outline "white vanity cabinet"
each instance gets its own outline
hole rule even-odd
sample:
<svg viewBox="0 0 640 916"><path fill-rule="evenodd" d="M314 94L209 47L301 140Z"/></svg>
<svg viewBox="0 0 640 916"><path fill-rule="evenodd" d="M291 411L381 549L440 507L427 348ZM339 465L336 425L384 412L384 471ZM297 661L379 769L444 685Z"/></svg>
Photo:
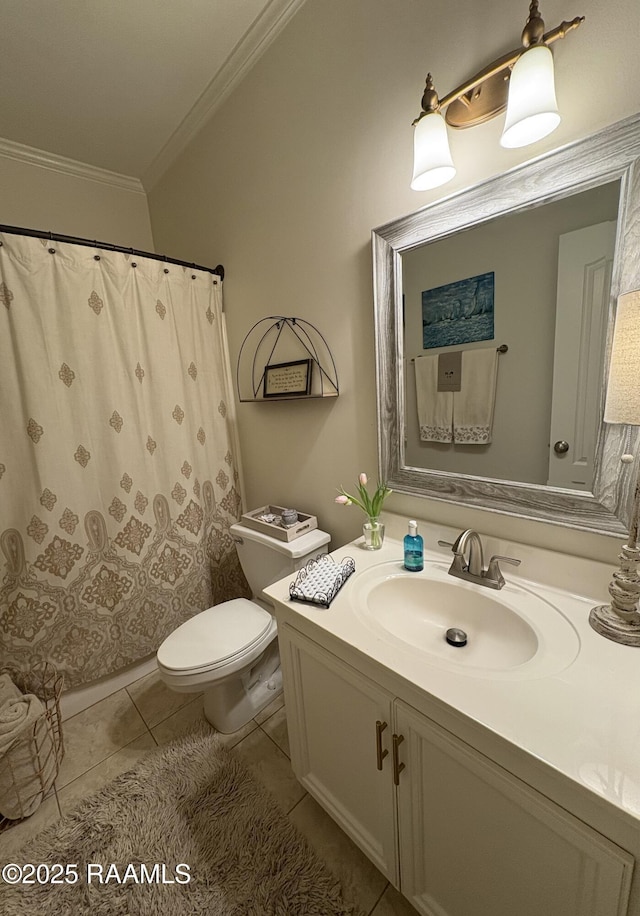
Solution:
<svg viewBox="0 0 640 916"><path fill-rule="evenodd" d="M437 916L626 916L633 862L633 856L450 733L389 690L285 622L279 630L293 771L304 786L421 914Z"/></svg>
<svg viewBox="0 0 640 916"><path fill-rule="evenodd" d="M625 851L400 700L395 701L394 730L404 738L399 753L405 766L400 775L397 794L402 891L419 911L430 916L620 916L626 913L633 858Z"/></svg>
<svg viewBox="0 0 640 916"><path fill-rule="evenodd" d="M393 696L368 678L290 627L279 628L279 640L286 696L287 721L290 739L292 766L297 777L309 792L361 848L379 869L396 887L398 882L396 811L394 786L392 780L391 725Z"/></svg>

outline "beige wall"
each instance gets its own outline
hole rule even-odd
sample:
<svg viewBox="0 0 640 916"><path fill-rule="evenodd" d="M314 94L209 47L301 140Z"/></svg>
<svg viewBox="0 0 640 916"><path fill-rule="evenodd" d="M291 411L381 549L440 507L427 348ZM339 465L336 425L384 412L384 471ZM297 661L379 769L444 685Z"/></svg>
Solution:
<svg viewBox="0 0 640 916"><path fill-rule="evenodd" d="M358 511L333 504L337 486L351 487L361 470L375 477L377 461L370 231L376 226L640 110L640 60L635 46L640 24L638 0L618 0L614 16L597 0L547 2L543 9L548 29L580 13L587 16L584 26L556 46L557 86L564 121L554 134L531 149L506 151L499 147L500 120L452 136L452 149L459 171L453 183L433 192L411 192L412 120L417 114L427 69L432 72L442 95L497 55L516 45L527 11L527 3L495 0L490 5L467 0L453 4L446 0L309 0L220 110L148 195L157 250L203 263L223 263L227 271L225 294L233 359L247 330L261 317L272 314L298 315L317 324L333 346L342 392L337 400L239 405L240 434L249 506L271 501L313 512L339 545L361 532ZM461 528L470 525L516 539L614 560L617 540L393 494L387 506Z"/></svg>
<svg viewBox="0 0 640 916"><path fill-rule="evenodd" d="M27 162L4 157L0 153L0 224L43 230L151 251L154 249L146 195L143 190L131 190L86 177L78 176Z"/></svg>

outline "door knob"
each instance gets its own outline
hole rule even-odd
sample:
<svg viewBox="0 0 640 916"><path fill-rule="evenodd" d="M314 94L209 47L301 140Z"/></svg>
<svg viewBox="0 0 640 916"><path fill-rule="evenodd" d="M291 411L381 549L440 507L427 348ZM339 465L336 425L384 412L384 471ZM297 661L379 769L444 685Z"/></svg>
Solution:
<svg viewBox="0 0 640 916"><path fill-rule="evenodd" d="M569 443L564 440L559 440L555 442L553 447L555 452L558 454L562 454L567 453L570 447Z"/></svg>

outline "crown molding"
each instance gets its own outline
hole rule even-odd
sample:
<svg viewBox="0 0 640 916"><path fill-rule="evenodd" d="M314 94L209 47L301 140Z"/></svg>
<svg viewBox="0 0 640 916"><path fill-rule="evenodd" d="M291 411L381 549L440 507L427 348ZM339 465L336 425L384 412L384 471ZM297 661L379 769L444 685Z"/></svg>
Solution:
<svg viewBox="0 0 640 916"><path fill-rule="evenodd" d="M121 190L125 190L144 194L145 190L139 179L114 172L94 166L6 139L0 137L0 158L6 158L91 181L102 183Z"/></svg>
<svg viewBox="0 0 640 916"><path fill-rule="evenodd" d="M200 97L142 176L142 184L148 191L152 188L254 65L306 0L271 0L245 33Z"/></svg>

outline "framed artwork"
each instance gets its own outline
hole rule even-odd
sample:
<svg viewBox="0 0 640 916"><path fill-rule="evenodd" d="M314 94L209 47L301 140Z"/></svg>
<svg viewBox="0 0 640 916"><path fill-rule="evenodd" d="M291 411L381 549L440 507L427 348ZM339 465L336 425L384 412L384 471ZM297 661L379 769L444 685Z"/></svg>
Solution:
<svg viewBox="0 0 640 916"><path fill-rule="evenodd" d="M311 388L312 359L304 359L295 361L270 365L265 366L263 392L264 398L291 396L297 395L302 396L310 394Z"/></svg>
<svg viewBox="0 0 640 916"><path fill-rule="evenodd" d="M488 272L474 277L457 281L430 290L422 291L423 349L460 345L482 340L494 339L494 272Z"/></svg>

